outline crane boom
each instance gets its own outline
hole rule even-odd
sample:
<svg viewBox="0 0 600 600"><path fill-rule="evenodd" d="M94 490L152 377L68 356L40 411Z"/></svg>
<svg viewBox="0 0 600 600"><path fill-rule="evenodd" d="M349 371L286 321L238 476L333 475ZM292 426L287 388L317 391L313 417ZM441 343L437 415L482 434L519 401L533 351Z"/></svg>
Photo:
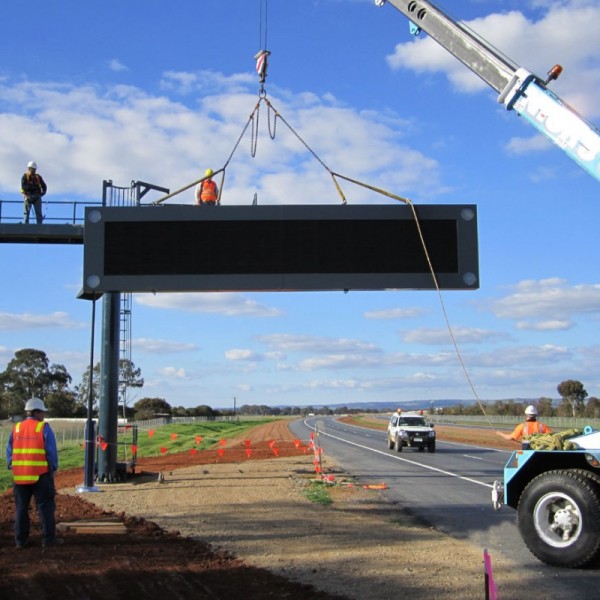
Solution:
<svg viewBox="0 0 600 600"><path fill-rule="evenodd" d="M388 2L411 21L411 31L416 35L421 29L425 32L490 86L499 93L498 102L504 104L508 110L513 110L552 141L596 179L600 181L600 130L547 88L547 83L558 75L554 74L545 81L521 67L503 55L485 40L466 27L449 16L431 2L424 0L374 0L379 7Z"/></svg>

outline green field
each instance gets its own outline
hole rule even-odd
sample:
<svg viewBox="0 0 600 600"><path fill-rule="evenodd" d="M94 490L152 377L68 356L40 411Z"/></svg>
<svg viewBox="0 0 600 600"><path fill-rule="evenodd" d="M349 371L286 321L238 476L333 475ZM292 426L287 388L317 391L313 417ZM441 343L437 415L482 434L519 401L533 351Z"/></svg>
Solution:
<svg viewBox="0 0 600 600"><path fill-rule="evenodd" d="M230 421L200 421L196 423L171 424L155 428L151 436L147 430L140 430L138 434L137 447L138 457L160 456L162 447L167 448L169 453L185 452L193 448L200 450L212 447L222 439L234 438L243 435L247 430L274 420L273 418ZM83 436L79 437L76 433L72 434L72 423L68 436L65 432L65 425L60 423L52 423L52 427L55 432L59 453L59 469L78 467L83 468L84 461L83 444ZM12 476L6 465L5 448L11 426L4 422L0 427L0 439L3 443L0 464L0 493L12 486ZM132 439L130 430L125 430L118 440L118 460L128 460L130 456ZM201 437L200 443L196 442L196 437Z"/></svg>

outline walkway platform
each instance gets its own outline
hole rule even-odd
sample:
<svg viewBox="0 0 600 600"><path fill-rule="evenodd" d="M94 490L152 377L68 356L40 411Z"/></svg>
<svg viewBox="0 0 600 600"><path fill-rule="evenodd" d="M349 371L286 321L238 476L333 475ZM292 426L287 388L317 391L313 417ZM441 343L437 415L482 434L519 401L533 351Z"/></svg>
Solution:
<svg viewBox="0 0 600 600"><path fill-rule="evenodd" d="M82 245L84 240L84 224L0 224L0 243L64 244L77 244Z"/></svg>

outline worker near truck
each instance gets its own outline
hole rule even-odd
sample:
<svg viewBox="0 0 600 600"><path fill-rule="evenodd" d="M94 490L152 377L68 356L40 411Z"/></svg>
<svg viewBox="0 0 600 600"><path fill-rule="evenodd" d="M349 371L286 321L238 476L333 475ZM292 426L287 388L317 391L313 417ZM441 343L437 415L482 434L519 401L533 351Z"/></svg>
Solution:
<svg viewBox="0 0 600 600"><path fill-rule="evenodd" d="M27 165L27 170L23 175L21 179L21 193L24 199L24 223L28 225L30 212L33 206L37 223L41 224L43 220L42 209L42 197L47 193L47 186L41 175L37 174L37 164L31 160Z"/></svg>
<svg viewBox="0 0 600 600"><path fill-rule="evenodd" d="M199 206L204 205L216 205L218 198L218 189L216 183L212 180L213 170L209 168L205 172L204 179L195 187L195 204Z"/></svg>
<svg viewBox="0 0 600 600"><path fill-rule="evenodd" d="M29 542L30 526L29 508L32 496L34 497L41 524L43 548L63 544L63 539L56 538L55 515L55 496L54 473L58 468L58 454L55 436L49 424L44 422L46 408L43 400L33 397L25 403L26 419L15 424L9 436L6 452L7 467L12 470L14 484L13 489L15 504L15 520L14 531L17 550L25 548Z"/></svg>
<svg viewBox="0 0 600 600"><path fill-rule="evenodd" d="M540 421L537 420L537 408L533 405L529 405L525 410L526 421L517 425L512 433L508 434L503 432L497 431L497 434L507 440L511 440L522 444L522 449L529 449L529 440L532 435L551 433L551 429L546 425Z"/></svg>

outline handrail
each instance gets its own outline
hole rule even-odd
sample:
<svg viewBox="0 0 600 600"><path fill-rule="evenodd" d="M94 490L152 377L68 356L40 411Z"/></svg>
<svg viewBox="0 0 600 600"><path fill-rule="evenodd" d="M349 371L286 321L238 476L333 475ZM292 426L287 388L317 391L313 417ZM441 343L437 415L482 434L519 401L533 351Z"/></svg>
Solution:
<svg viewBox="0 0 600 600"><path fill-rule="evenodd" d="M65 201L58 200L54 201L43 201L44 219L44 224L55 223L68 223L72 224L83 223L84 219L83 209L88 206L102 206L102 201ZM0 199L0 223L11 223L18 224L23 222L23 200L6 200ZM30 217L30 223L35 223L35 217L32 213ZM60 211L65 207L72 207L72 210ZM59 209L56 213L54 207ZM52 215L47 214L52 210Z"/></svg>

